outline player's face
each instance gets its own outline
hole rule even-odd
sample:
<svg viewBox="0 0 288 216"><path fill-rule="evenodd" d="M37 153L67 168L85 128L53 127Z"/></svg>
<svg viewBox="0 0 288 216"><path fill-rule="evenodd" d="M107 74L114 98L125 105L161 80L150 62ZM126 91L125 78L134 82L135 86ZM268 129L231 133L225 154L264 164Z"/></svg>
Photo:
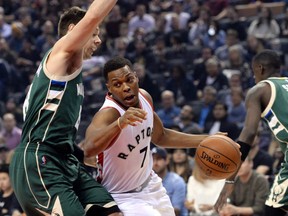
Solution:
<svg viewBox="0 0 288 216"><path fill-rule="evenodd" d="M106 85L113 98L114 99L118 102L122 104L125 108L132 107L139 107L139 101L138 94L139 90L138 79L135 72L133 71L126 65L124 67L108 73L108 80Z"/></svg>
<svg viewBox="0 0 288 216"><path fill-rule="evenodd" d="M97 49L100 45L102 41L101 40L99 37L100 32L99 27L97 27L94 32L92 36L89 40L85 45L84 47L84 51L82 52L84 52L83 57L85 59L89 59L91 58L93 54Z"/></svg>

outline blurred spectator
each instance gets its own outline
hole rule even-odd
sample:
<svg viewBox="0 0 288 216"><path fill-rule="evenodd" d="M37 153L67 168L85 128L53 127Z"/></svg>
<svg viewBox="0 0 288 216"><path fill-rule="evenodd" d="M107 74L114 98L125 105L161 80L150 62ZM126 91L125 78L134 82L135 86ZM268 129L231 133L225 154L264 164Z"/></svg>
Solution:
<svg viewBox="0 0 288 216"><path fill-rule="evenodd" d="M220 216L245 215L261 216L263 214L265 207L265 201L269 192L269 184L266 178L262 174L258 174L253 168L253 162L251 158L247 157L245 161L242 164L238 172L233 191L229 198L229 203L223 207L220 212Z"/></svg>
<svg viewBox="0 0 288 216"><path fill-rule="evenodd" d="M195 85L197 86L202 76L206 76L207 73L205 65L206 61L213 56L213 50L209 47L203 47L201 53L201 57L194 60L193 65L194 65L193 72L193 80Z"/></svg>
<svg viewBox="0 0 288 216"><path fill-rule="evenodd" d="M4 14L0 14L0 36L6 39L10 37L12 33L12 29L10 24L5 21L5 17Z"/></svg>
<svg viewBox="0 0 288 216"><path fill-rule="evenodd" d="M198 120L199 126L203 129L206 121L210 121L213 117L213 108L217 98L217 91L214 87L210 86L206 86L203 90L203 95L199 104L198 105L198 110L200 110Z"/></svg>
<svg viewBox="0 0 288 216"><path fill-rule="evenodd" d="M0 215L7 216L20 216L23 212L21 207L17 200L12 187L11 184L9 174L9 165L7 164L3 164L1 165L0 166L0 188L1 192L0 197L0 204L1 202L0 209Z"/></svg>
<svg viewBox="0 0 288 216"><path fill-rule="evenodd" d="M149 0L148 10L150 14L155 17L155 14L160 14L163 10L164 9L163 6L163 1L159 0L151 0L150 2Z"/></svg>
<svg viewBox="0 0 288 216"><path fill-rule="evenodd" d="M247 52L246 56L247 62L252 62L252 60L253 56L265 49L268 48L267 45L263 39L260 39L258 38L254 35L248 35L247 38L247 43L245 48L247 51Z"/></svg>
<svg viewBox="0 0 288 216"><path fill-rule="evenodd" d="M249 153L249 159L250 157L252 161L253 159L253 169L257 171L256 172L269 177L269 176L273 175L274 171L273 170L273 166L274 160L272 156L266 151L260 148L259 145L260 138L259 136L262 129L261 130L261 126L259 126L258 133L257 133L253 143L252 146L252 147Z"/></svg>
<svg viewBox="0 0 288 216"><path fill-rule="evenodd" d="M159 36L159 37L154 40L156 40L149 53L148 58L148 62L149 62L146 66L149 71L153 74L158 74L160 75L160 79L163 80L164 74L166 72L169 70L169 67L167 63L166 56L167 49L165 44L165 40L164 37Z"/></svg>
<svg viewBox="0 0 288 216"><path fill-rule="evenodd" d="M127 58L133 63L138 62L143 64L147 64L148 63L147 60L149 53L149 48L148 50L147 45L144 39L140 38L133 41L133 45L134 49L129 52L126 53L126 58Z"/></svg>
<svg viewBox="0 0 288 216"><path fill-rule="evenodd" d="M191 23L195 22L199 17L200 13L200 9L201 7L200 2L199 2L196 0L184 0L184 3L183 10L189 13L190 13L190 17L188 21L188 27L192 26L191 25Z"/></svg>
<svg viewBox="0 0 288 216"><path fill-rule="evenodd" d="M286 11L284 19L280 22L281 37L286 38L288 37L288 8L286 8Z"/></svg>
<svg viewBox="0 0 288 216"><path fill-rule="evenodd" d="M213 57L212 57L206 61L205 66L207 74L206 76L201 76L199 83L197 87L198 90L203 90L205 86L212 86L217 90L215 91L220 91L220 90L229 88L229 83L227 77L223 74L221 65L217 59Z"/></svg>
<svg viewBox="0 0 288 216"><path fill-rule="evenodd" d="M142 4L140 4L136 6L136 9L135 14L129 21L129 35L133 35L136 29L139 28L143 28L146 35L149 31L150 33L155 27L155 21L154 17L146 12L146 6Z"/></svg>
<svg viewBox="0 0 288 216"><path fill-rule="evenodd" d="M146 34L145 39L147 41L148 45L155 45L155 44L159 38L166 38L165 35L165 30L166 20L164 15L162 14L158 14L155 21L155 28L150 32ZM166 45L168 43L167 40L168 39L163 40L165 41L164 45Z"/></svg>
<svg viewBox="0 0 288 216"><path fill-rule="evenodd" d="M187 27L188 21L190 17L190 14L186 12L183 11L183 1L171 0L173 2L172 5L172 11L167 13L165 17L166 19L166 23L165 32L167 33L173 31L174 31L173 26L174 25L173 22L178 22L177 25L179 25L179 29L186 29ZM177 17L177 19L173 21L173 17L174 18Z"/></svg>
<svg viewBox="0 0 288 216"><path fill-rule="evenodd" d="M3 129L1 130L1 134L5 139L6 147L10 150L12 150L16 148L20 142L21 138L22 130L16 126L16 122L17 124L15 117L12 113L5 113L3 117Z"/></svg>
<svg viewBox="0 0 288 216"><path fill-rule="evenodd" d="M240 46L239 43L239 39L238 34L235 30L231 29L228 29L227 31L225 44L222 46L217 48L214 53L215 53L215 55L220 61L224 61L228 59L229 51L229 47L230 47L237 44ZM243 50L244 52L244 49Z"/></svg>
<svg viewBox="0 0 288 216"><path fill-rule="evenodd" d="M179 115L181 111L180 107L177 106L175 102L175 96L173 92L169 90L166 90L161 93L161 108L156 111L161 120L162 120L164 127L168 127L169 128L174 125L175 118Z"/></svg>
<svg viewBox="0 0 288 216"><path fill-rule="evenodd" d="M171 149L172 156L171 157L169 168L171 172L175 172L176 173L182 177L187 184L188 180L188 179L192 172L194 161L195 160L191 161L193 160L189 157L188 149L182 149L178 148L180 149Z"/></svg>
<svg viewBox="0 0 288 216"><path fill-rule="evenodd" d="M184 204L186 193L186 184L183 179L182 177L175 173L168 170L169 160L167 157L167 151L163 148L158 147L154 147L151 151L152 151L153 159L153 169L154 171L162 180L163 185L166 190L168 195L170 199L175 212L175 216L187 216L187 211L185 207L184 208Z"/></svg>
<svg viewBox="0 0 288 216"><path fill-rule="evenodd" d="M49 41L51 36L53 37L55 34L54 32L55 28L53 22L50 20L46 20L41 29L42 33L38 36L36 37L35 44L36 48L38 51L38 52L43 54L46 53L47 50L44 50L44 45ZM56 38L55 39L56 41Z"/></svg>
<svg viewBox="0 0 288 216"><path fill-rule="evenodd" d="M209 8L212 16L216 16L228 6L228 0L206 0L204 4Z"/></svg>
<svg viewBox="0 0 288 216"><path fill-rule="evenodd" d="M6 146L6 141L2 134L0 132L0 164L6 164L7 162L8 157L7 159L7 157L9 150Z"/></svg>
<svg viewBox="0 0 288 216"><path fill-rule="evenodd" d="M258 15L258 18L251 22L247 31L247 32L249 35L253 35L258 38L263 39L267 41L271 39L273 39L279 36L280 34L280 29L279 25L275 19L273 18L271 9L267 7L260 7Z"/></svg>
<svg viewBox="0 0 288 216"><path fill-rule="evenodd" d="M192 101L197 99L197 90L195 85L194 84L192 79L186 75L186 72L182 65L178 64L173 66L172 67L170 73L170 78L168 78L166 82L165 89L170 90L173 92L176 99L176 104L180 106L184 104Z"/></svg>
<svg viewBox="0 0 288 216"><path fill-rule="evenodd" d="M242 90L241 81L241 75L239 71L232 71L229 80L229 84L230 88L225 89L221 90L217 93L217 99L222 102L228 105L228 107L231 107L232 103L232 98L231 100L232 95L231 94L232 88L241 88ZM245 94L245 92L242 93Z"/></svg>
<svg viewBox="0 0 288 216"><path fill-rule="evenodd" d="M144 65L140 63L134 63L133 68L136 73L139 80L139 87L145 89L152 97L155 104L159 103L160 101L160 97L161 95L159 86L155 79L153 80L150 75L148 71L146 70Z"/></svg>
<svg viewBox="0 0 288 216"><path fill-rule="evenodd" d="M18 103L17 99L11 96L10 96L5 105L5 113L9 113L13 114L14 117L16 121L17 124L20 128L23 123L23 119L22 106Z"/></svg>
<svg viewBox="0 0 288 216"><path fill-rule="evenodd" d="M105 23L105 27L108 39L114 39L118 37L120 37L120 28L122 23L126 22L126 21L121 12L120 6L116 4L109 14Z"/></svg>
<svg viewBox="0 0 288 216"><path fill-rule="evenodd" d="M240 133L240 131L236 124L228 121L228 109L227 105L221 102L216 102L213 109L213 117L212 119L205 122L204 131L204 133L213 134L217 133L218 132L227 132L228 134L227 136L234 140L236 140L238 137Z"/></svg>
<svg viewBox="0 0 288 216"><path fill-rule="evenodd" d="M36 70L40 62L40 54L34 45L34 43L31 39L27 38L25 38L23 42L23 46L21 50L19 51L17 61L17 67L20 74L21 86L19 82L19 86L22 88L18 88L20 91L30 84L29 76L31 72Z"/></svg>
<svg viewBox="0 0 288 216"><path fill-rule="evenodd" d="M245 95L244 97L243 89L240 87L231 87L231 100L228 104L228 114L227 120L232 123L238 125L236 126L240 129L244 128L243 127L246 114L245 102L244 101Z"/></svg>
<svg viewBox="0 0 288 216"><path fill-rule="evenodd" d="M233 45L228 48L228 58L227 60L222 62L223 73L229 78L231 74L237 72L241 74L241 86L242 86L244 90L246 90L252 86L254 82L253 76L252 75L252 71L250 66L250 62L247 62L245 58L245 51L242 45Z"/></svg>
<svg viewBox="0 0 288 216"><path fill-rule="evenodd" d="M180 114L175 120L175 124L177 124L180 128L181 131L185 133L193 133L198 134L202 133L202 129L194 120L194 118L193 107L187 104L185 104L182 108Z"/></svg>
<svg viewBox="0 0 288 216"><path fill-rule="evenodd" d="M246 25L245 21L239 19L238 11L235 8L235 6L229 5L229 6L225 8L222 12L215 17L215 19L219 21L221 28L227 32L228 29L232 29L236 31L238 34L240 42L241 41L245 41L247 36Z"/></svg>
<svg viewBox="0 0 288 216"><path fill-rule="evenodd" d="M218 21L214 20L211 20L209 25L208 30L203 36L202 45L205 47L209 47L213 50L215 50L220 47L224 45L226 40L226 32L222 29L220 27Z"/></svg>
<svg viewBox="0 0 288 216"><path fill-rule="evenodd" d="M171 45L175 45L173 42L174 39L175 41L175 35L177 35L179 43L179 44L183 43L187 43L187 38L188 32L185 28L181 28L180 23L180 16L177 14L172 14L170 20L170 25L171 31L165 33L166 43L169 47Z"/></svg>
<svg viewBox="0 0 288 216"><path fill-rule="evenodd" d="M119 56L123 57L126 56L126 51L128 44L128 40L122 37L118 37L113 40L110 45L112 45L108 48L110 48L110 54L108 55L113 56Z"/></svg>
<svg viewBox="0 0 288 216"><path fill-rule="evenodd" d="M202 6L199 12L199 17L193 22L191 22L189 27L190 27L188 35L188 39L190 44L197 46L202 46L202 41L204 36L208 30L211 17L210 10Z"/></svg>
<svg viewBox="0 0 288 216"><path fill-rule="evenodd" d="M9 45L10 49L17 53L21 52L20 51L23 47L23 43L25 38L25 34L24 27L22 23L18 21L14 21L16 22L13 22L11 26L12 26L12 32L11 37L8 38L7 41Z"/></svg>
<svg viewBox="0 0 288 216"><path fill-rule="evenodd" d="M8 67L12 67L12 64L15 64L17 58L17 54L11 50L6 39L0 37L0 58L4 59L9 64L11 65Z"/></svg>
<svg viewBox="0 0 288 216"><path fill-rule="evenodd" d="M224 185L225 180L214 180L206 178L202 173L199 167L195 164L192 175L189 178L187 185L187 195L186 199L185 206L189 211L189 216L215 216L219 215L214 211L214 205Z"/></svg>

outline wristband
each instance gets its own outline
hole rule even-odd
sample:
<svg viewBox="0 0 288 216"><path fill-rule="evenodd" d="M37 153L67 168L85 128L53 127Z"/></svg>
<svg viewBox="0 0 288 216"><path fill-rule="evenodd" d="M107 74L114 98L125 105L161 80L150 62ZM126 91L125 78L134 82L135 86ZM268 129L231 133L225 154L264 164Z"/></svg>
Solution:
<svg viewBox="0 0 288 216"><path fill-rule="evenodd" d="M118 127L122 130L122 128L120 124L120 116L117 120Z"/></svg>
<svg viewBox="0 0 288 216"><path fill-rule="evenodd" d="M235 183L234 180L225 180L225 183L228 184L234 184Z"/></svg>
<svg viewBox="0 0 288 216"><path fill-rule="evenodd" d="M82 164L84 161L84 151L81 149L80 148L77 144L72 145L74 146L73 156L74 155Z"/></svg>
<svg viewBox="0 0 288 216"><path fill-rule="evenodd" d="M245 160L248 155L249 151L250 151L251 147L250 145L246 143L241 141L238 141L236 142L240 145L241 159L242 162Z"/></svg>

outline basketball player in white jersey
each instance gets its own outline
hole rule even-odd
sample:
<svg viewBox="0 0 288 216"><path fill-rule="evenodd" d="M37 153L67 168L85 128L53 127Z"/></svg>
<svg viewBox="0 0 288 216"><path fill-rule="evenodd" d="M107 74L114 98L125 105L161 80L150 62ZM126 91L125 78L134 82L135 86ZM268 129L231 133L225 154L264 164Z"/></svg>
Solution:
<svg viewBox="0 0 288 216"><path fill-rule="evenodd" d="M85 157L92 157L97 155L97 165L99 169L99 174L98 179L103 185L112 195L121 210L125 216L158 216L156 215L170 216L175 215L173 208L159 177L152 170L152 154L150 150L150 141L156 145L168 148L196 148L198 145L208 135L196 135L180 133L163 127L162 122L153 109L153 102L151 96L145 91L139 88L137 75L132 69L131 61L121 57L115 57L105 64L103 73L108 91L104 104L95 115L86 132L86 137L84 145Z"/></svg>

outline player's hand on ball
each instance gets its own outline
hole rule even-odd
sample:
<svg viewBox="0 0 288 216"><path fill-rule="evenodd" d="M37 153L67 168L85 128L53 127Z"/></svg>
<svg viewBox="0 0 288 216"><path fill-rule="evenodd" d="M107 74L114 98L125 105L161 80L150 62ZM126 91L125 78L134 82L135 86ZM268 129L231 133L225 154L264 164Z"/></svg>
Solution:
<svg viewBox="0 0 288 216"><path fill-rule="evenodd" d="M219 135L228 136L228 133L226 132L222 132L218 131L220 132L215 133L215 135Z"/></svg>
<svg viewBox="0 0 288 216"><path fill-rule="evenodd" d="M146 120L147 112L141 109L133 107L129 107L127 111L126 111L124 115L119 118L119 127L123 129L124 128L128 126L128 125L135 126L138 124L136 123L142 123L144 119L145 120Z"/></svg>

